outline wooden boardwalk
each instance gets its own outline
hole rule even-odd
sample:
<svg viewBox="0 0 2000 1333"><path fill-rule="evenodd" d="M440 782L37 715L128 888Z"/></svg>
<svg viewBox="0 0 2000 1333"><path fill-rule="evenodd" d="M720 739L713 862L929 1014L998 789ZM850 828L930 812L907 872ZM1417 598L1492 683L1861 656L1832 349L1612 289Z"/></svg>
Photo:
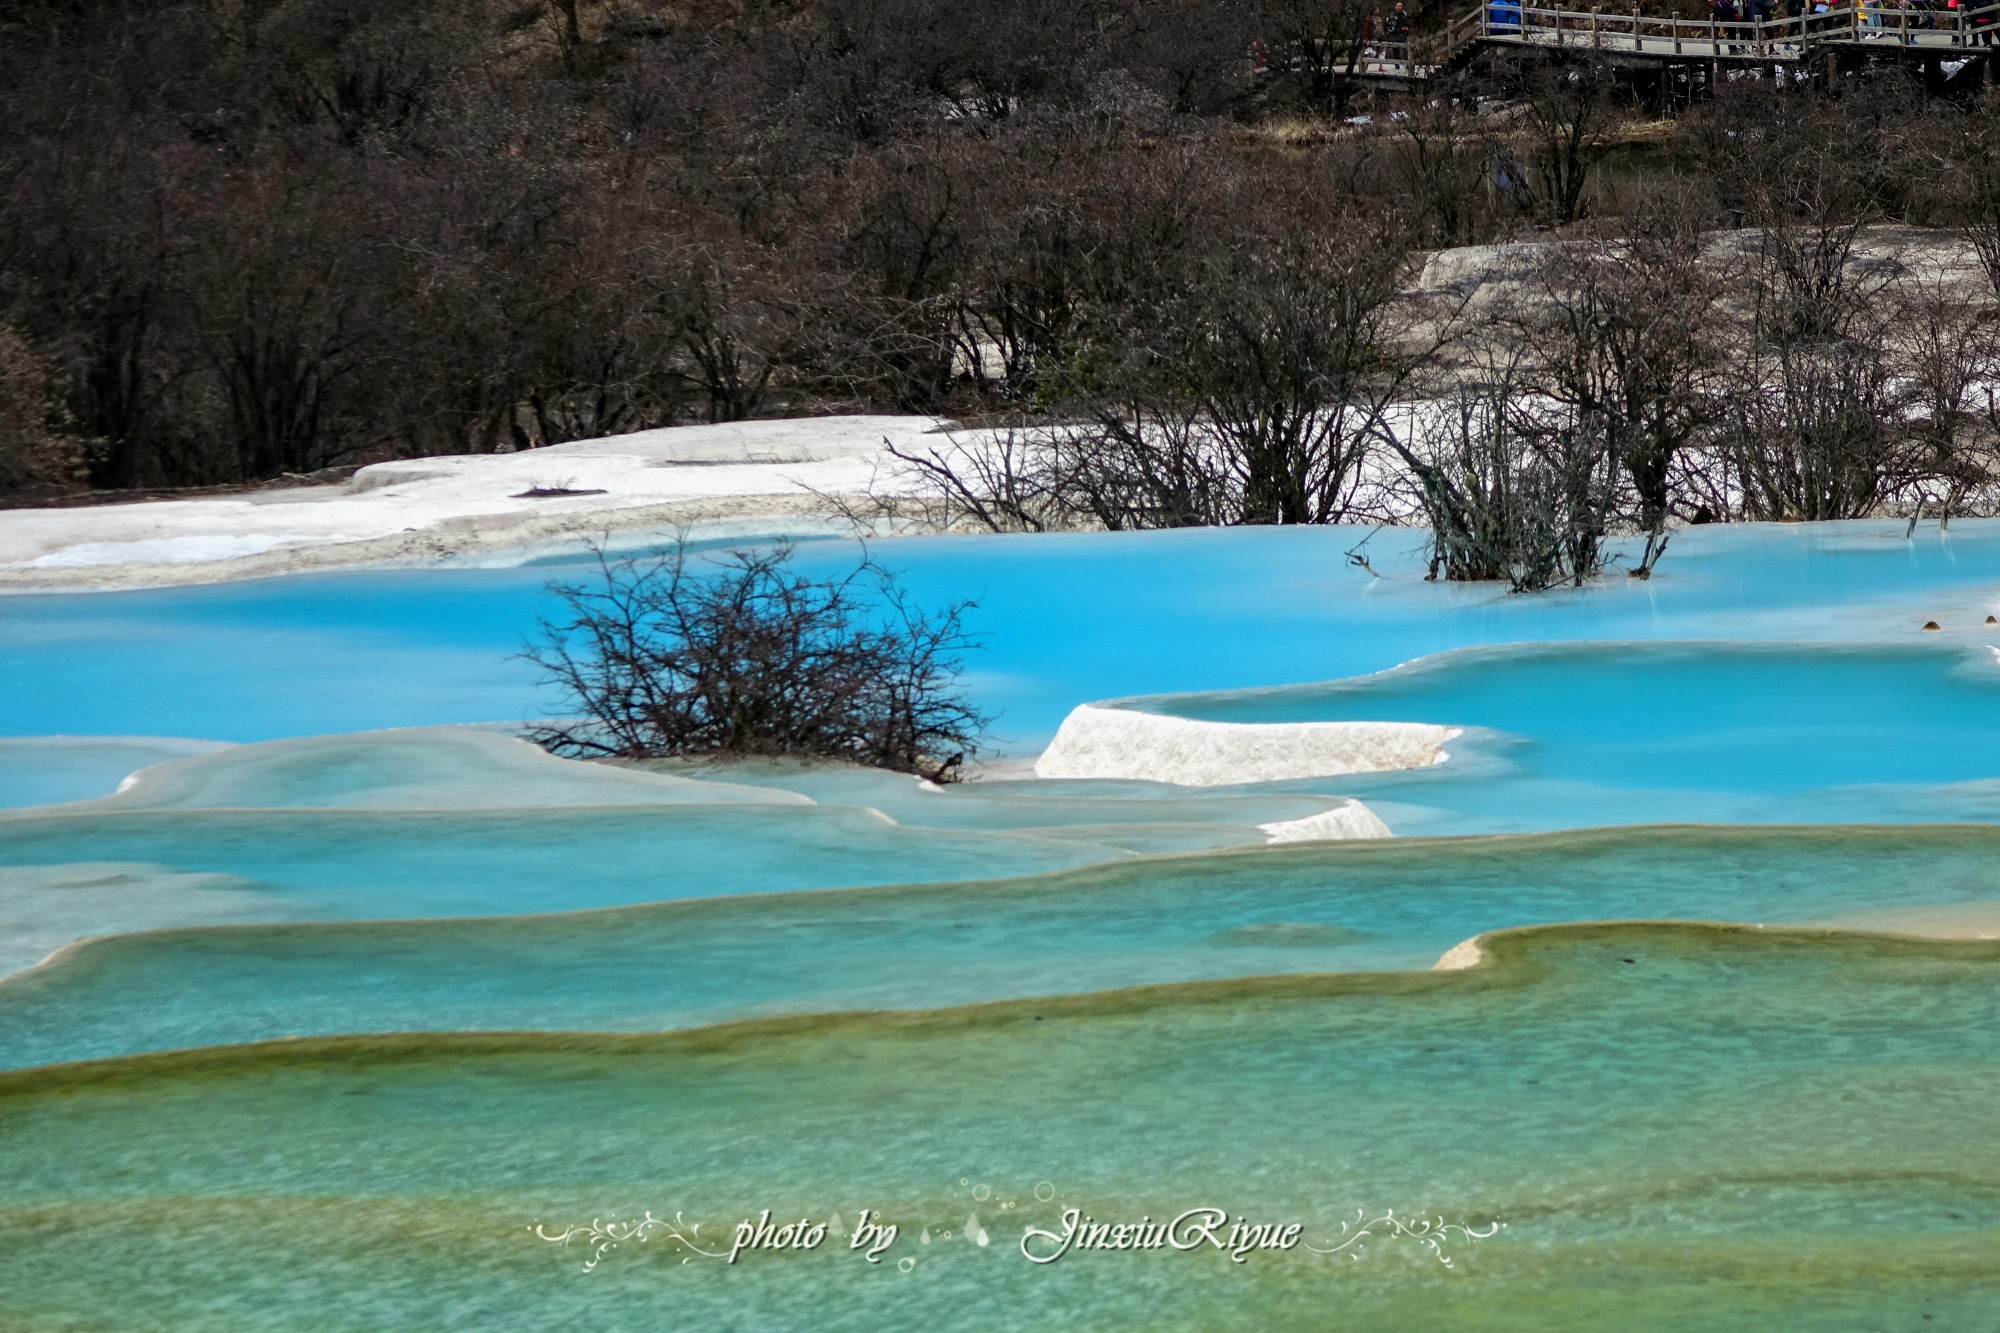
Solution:
<svg viewBox="0 0 2000 1333"><path fill-rule="evenodd" d="M1732 24L1593 9L1588 12L1510 3L1485 3L1455 20L1444 30L1401 46L1370 42L1352 67L1355 78L1421 82L1457 66L1481 50L1526 48L1586 52L1643 64L1710 63L1733 66L1805 66L1820 59L1875 55L1897 59L1945 62L1989 57L2000 42L2000 1L1977 9L1944 10L1941 0L1936 10L1898 3L1844 5L1829 12Z"/></svg>

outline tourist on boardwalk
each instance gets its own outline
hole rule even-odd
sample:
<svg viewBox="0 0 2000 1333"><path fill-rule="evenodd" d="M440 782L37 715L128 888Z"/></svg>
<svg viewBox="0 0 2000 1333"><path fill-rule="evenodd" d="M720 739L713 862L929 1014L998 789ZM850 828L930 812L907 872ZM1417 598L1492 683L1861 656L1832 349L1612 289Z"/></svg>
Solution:
<svg viewBox="0 0 2000 1333"><path fill-rule="evenodd" d="M1386 54L1388 59L1407 62L1409 58L1410 19L1401 0L1397 0L1392 11L1383 24L1384 40L1388 48Z"/></svg>
<svg viewBox="0 0 2000 1333"><path fill-rule="evenodd" d="M1754 48L1757 54L1765 53L1765 44L1770 32L1766 26L1774 19L1776 11L1775 0L1748 0L1748 17L1753 25L1749 32L1755 44Z"/></svg>
<svg viewBox="0 0 2000 1333"><path fill-rule="evenodd" d="M1718 48L1724 38L1734 39L1740 36L1740 22L1742 17L1735 0L1713 0L1712 20ZM1740 47L1733 43L1728 47L1729 54L1740 54Z"/></svg>
<svg viewBox="0 0 2000 1333"><path fill-rule="evenodd" d="M1488 9L1488 22L1491 29L1518 32L1521 26L1521 7L1520 0L1493 0Z"/></svg>

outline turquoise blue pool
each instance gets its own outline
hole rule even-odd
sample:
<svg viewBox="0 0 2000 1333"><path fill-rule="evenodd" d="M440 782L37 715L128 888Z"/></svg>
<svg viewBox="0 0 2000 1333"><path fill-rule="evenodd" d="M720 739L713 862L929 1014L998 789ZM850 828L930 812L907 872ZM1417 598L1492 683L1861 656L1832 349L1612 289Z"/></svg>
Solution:
<svg viewBox="0 0 2000 1333"><path fill-rule="evenodd" d="M1491 586L1423 583L1420 532L1383 530L1365 548L1381 578L1346 563L1344 553L1370 534L1351 528L1276 528L1113 534L895 539L870 548L923 600L979 599L971 624L986 644L969 664L978 701L998 713L1008 747L1032 753L1076 703L1112 697L1295 684L1380 671L1425 655L1484 643L1649 639L1919 642L1918 626L1934 618L1957 643L2000 641L1982 622L2000 605L2000 520L1926 526L1907 543L1900 522L1720 527L1683 531L1653 578L1521 598ZM512 721L552 703L514 654L531 631L548 579L587 572L575 562L503 569L429 569L315 575L156 591L0 598L0 735L163 735L241 741L438 723ZM853 564L853 543L815 540L800 547L805 567L829 572Z"/></svg>

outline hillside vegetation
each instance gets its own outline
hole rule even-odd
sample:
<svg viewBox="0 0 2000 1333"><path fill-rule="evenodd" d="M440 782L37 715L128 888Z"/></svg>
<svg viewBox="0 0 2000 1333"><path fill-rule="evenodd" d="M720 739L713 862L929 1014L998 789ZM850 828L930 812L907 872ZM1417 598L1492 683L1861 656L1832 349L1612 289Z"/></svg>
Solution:
<svg viewBox="0 0 2000 1333"><path fill-rule="evenodd" d="M1671 339L1699 343L1722 296L1765 291L1814 329L1753 328L1764 349L1862 336L1868 292L1836 281L1856 226L1883 219L1998 236L1991 110L1933 98L1892 70L1845 80L1836 97L1742 81L1691 107L1658 104L1655 81L1591 63L1478 65L1414 98L1378 97L1345 76L1362 9L1325 0L882 0L605 6L577 0L182 0L176 3L9 4L0 33L0 486L25 499L75 489L234 484L396 456L519 448L679 422L871 409L1094 424L1097 446L1143 474L1166 459L1183 474L1141 496L1092 461L1065 507L1000 519L1111 524L1328 521L1361 514L1360 460L1389 450L1377 409L1398 396L1438 397L1433 352L1467 331L1454 312L1405 307L1416 262L1436 248L1535 236L1595 247L1638 310L1672 288ZM1669 440L1598 480L1586 525L1664 522L1670 456L1690 440L1719 448L1711 414L1667 411ZM1680 265L1700 232L1734 226L1792 239L1719 289ZM1690 368L1623 391L1723 401ZM1700 499L1719 517L1760 512L1741 483L1715 484ZM1910 415L1843 381L1852 412ZM1364 417L1347 436L1311 425L1359 404ZM1886 499L1922 470L1904 450ZM1981 320L1981 291L1950 318ZM1743 360L1708 347L1701 365Z"/></svg>

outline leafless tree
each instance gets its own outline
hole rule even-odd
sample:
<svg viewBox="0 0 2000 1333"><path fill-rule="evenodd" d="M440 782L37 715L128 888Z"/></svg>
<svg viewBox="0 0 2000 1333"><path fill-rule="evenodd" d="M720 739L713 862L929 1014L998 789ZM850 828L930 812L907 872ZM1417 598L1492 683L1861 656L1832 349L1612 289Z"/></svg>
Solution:
<svg viewBox="0 0 2000 1333"><path fill-rule="evenodd" d="M1446 334L1423 318L1426 311L1406 294L1401 224L1393 218L1351 214L1320 238L1280 243L1259 253L1223 253L1191 273L1176 296L1116 327L1102 366L1084 367L1103 388L1075 398L1089 425L1067 436L1075 460L1064 476L1103 526L1179 526L1197 523L1330 523L1357 512L1365 479L1363 461L1386 435L1385 416Z"/></svg>
<svg viewBox="0 0 2000 1333"><path fill-rule="evenodd" d="M1454 80L1440 84L1385 132L1384 156L1407 200L1422 245L1453 246L1469 243L1476 234L1490 148L1474 111L1476 93L1469 81Z"/></svg>
<svg viewBox="0 0 2000 1333"><path fill-rule="evenodd" d="M849 410L925 411L991 427L910 455L933 489L897 502L956 525L1010 528L1329 521L1376 513L1373 489L1398 469L1389 426L1415 400L1454 401L1437 349L1448 326L1410 296L1414 251L1557 235L1559 262L1517 300L1511 325L1529 347L1508 421L1510 496L1610 442L1622 497L1612 520L1663 538L1667 514L1838 514L1905 502L1956 513L1993 504L1983 301L1892 291L1856 263L1856 229L1877 220L1966 227L2000 293L2000 120L1880 71L1843 82L1838 96L1731 83L1680 114L1664 154L1682 184L1760 238L1712 328L1698 326L1714 258L1645 198L1616 227L1590 213L1619 201L1593 186L1620 114L1617 79L1582 51L1451 76L1411 98L1370 90L1369 124L1349 123L1373 0L980 0L876 0L608 9L553 0L300 0L242 5L176 0L141 6L13 0L0 46L0 305L102 487L202 484L399 455L517 448L680 421ZM1637 175L1665 169L1635 148ZM1548 520L1587 539L1590 522Z"/></svg>
<svg viewBox="0 0 2000 1333"><path fill-rule="evenodd" d="M1719 437L1733 463L1744 514L1753 518L1815 520L1866 517L1924 473L1924 461L1906 432L1906 385L1898 379L1890 331L1889 273L1866 271L1854 261L1856 240L1868 215L1836 163L1773 185L1748 271L1751 309L1739 323L1740 340L1731 357L1734 381L1727 395L1728 414Z"/></svg>
<svg viewBox="0 0 2000 1333"><path fill-rule="evenodd" d="M57 493L72 488L85 474L85 443L61 401L51 363L53 358L31 345L17 328L0 323L0 496L18 496L34 487Z"/></svg>
<svg viewBox="0 0 2000 1333"><path fill-rule="evenodd" d="M630 758L773 755L841 760L949 781L975 751L989 722L954 689L962 652L975 645L961 628L968 601L931 612L916 607L883 568L866 561L842 578L813 579L794 572L789 548L731 552L710 565L680 543L658 559L613 561L600 550L595 582L550 586L567 610L563 618L541 621L541 638L525 654L565 696L571 718L532 730L529 737L557 754Z"/></svg>
<svg viewBox="0 0 2000 1333"><path fill-rule="evenodd" d="M1264 0L1256 7L1252 32L1260 36L1280 77L1296 82L1298 100L1311 110L1338 115L1344 114L1355 89L1355 74L1365 42L1372 36L1370 15L1374 7L1368 0Z"/></svg>
<svg viewBox="0 0 2000 1333"><path fill-rule="evenodd" d="M1989 294L2000 300L2000 115L1984 103L1957 124L1948 127L1958 133L1940 137L1925 156L1944 185L1942 192L1950 210L1949 216L1962 227L1982 266Z"/></svg>
<svg viewBox="0 0 2000 1333"><path fill-rule="evenodd" d="M1502 63L1502 75L1492 90L1516 109L1490 132L1495 152L1514 156L1526 170L1518 173L1517 187L1526 193L1534 215L1546 226L1561 227L1579 220L1590 210L1587 189L1604 148L1603 137L1613 123L1615 82L1611 66L1600 57L1581 56L1559 59L1517 59Z"/></svg>
<svg viewBox="0 0 2000 1333"><path fill-rule="evenodd" d="M1995 313L1990 302L1971 292L1953 275L1932 269L1909 274L1895 290L1891 337L1903 406L1902 428L1909 435L1913 523L1926 513L1944 523L1971 504L1990 512L2000 478L2000 407L1996 407L1994 387L2000 380L2000 352L1993 340Z"/></svg>

